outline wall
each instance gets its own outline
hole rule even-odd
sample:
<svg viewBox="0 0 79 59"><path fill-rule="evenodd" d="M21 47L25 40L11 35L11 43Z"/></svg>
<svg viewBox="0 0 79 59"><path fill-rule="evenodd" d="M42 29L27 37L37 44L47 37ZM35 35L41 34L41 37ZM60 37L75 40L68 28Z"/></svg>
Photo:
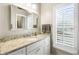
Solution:
<svg viewBox="0 0 79 59"><path fill-rule="evenodd" d="M52 18L52 4L50 3L42 3L41 6L41 24L51 24Z"/></svg>
<svg viewBox="0 0 79 59"><path fill-rule="evenodd" d="M2 35L8 31L9 31L9 24L10 16L9 18L10 14L9 10L10 12L9 8L9 4L1 4L0 2L0 37Z"/></svg>

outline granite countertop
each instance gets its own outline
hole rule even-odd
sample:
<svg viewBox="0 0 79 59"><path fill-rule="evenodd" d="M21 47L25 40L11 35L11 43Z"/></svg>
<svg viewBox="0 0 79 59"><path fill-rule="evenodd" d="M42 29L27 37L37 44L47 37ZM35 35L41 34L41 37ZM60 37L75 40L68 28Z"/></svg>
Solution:
<svg viewBox="0 0 79 59"><path fill-rule="evenodd" d="M16 49L20 48L24 46L27 46L31 44L41 40L47 36L49 34L40 34L36 36L26 37L18 38L16 39L3 42L0 42L0 54L4 54Z"/></svg>

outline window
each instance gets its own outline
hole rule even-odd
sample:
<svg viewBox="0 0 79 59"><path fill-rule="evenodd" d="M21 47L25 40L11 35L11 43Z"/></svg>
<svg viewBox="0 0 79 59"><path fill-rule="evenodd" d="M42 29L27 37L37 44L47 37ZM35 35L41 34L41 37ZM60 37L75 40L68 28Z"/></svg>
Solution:
<svg viewBox="0 0 79 59"><path fill-rule="evenodd" d="M75 18L74 14L75 16L74 10L75 12L75 8L74 4L68 4L70 5L60 6L58 9L58 7L55 9L56 13L56 43L55 44L59 47L60 44L60 48L68 51L70 50L71 52L75 50L73 49L75 49L77 44L75 42L76 38L75 37L75 22L74 24L75 21L74 16Z"/></svg>
<svg viewBox="0 0 79 59"><path fill-rule="evenodd" d="M64 7L60 9L57 9L56 12L57 26L57 42L58 44L62 44L70 47L74 47L74 6L73 5L69 5L71 6Z"/></svg>

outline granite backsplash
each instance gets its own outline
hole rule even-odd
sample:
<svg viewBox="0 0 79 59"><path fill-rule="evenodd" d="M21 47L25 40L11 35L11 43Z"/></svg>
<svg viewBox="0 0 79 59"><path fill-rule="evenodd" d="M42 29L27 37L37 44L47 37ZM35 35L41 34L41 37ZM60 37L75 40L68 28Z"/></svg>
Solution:
<svg viewBox="0 0 79 59"><path fill-rule="evenodd" d="M34 31L30 30L32 31L28 30L29 31L25 30L12 30L14 31L9 31L1 35L0 36L0 42L4 42L10 40L18 38L30 36L34 33L36 32Z"/></svg>

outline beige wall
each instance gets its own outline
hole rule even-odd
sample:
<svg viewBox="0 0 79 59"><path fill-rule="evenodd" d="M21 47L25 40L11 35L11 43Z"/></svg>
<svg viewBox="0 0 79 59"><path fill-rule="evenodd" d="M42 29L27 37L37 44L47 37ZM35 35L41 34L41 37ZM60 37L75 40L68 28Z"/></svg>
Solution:
<svg viewBox="0 0 79 59"><path fill-rule="evenodd" d="M9 25L8 27L10 18L9 16L11 14L9 13L10 9L9 11L9 5L7 4L0 4L0 35L1 35L6 32L9 31Z"/></svg>
<svg viewBox="0 0 79 59"><path fill-rule="evenodd" d="M42 3L41 6L41 24L51 24L52 16L52 4L50 3Z"/></svg>

